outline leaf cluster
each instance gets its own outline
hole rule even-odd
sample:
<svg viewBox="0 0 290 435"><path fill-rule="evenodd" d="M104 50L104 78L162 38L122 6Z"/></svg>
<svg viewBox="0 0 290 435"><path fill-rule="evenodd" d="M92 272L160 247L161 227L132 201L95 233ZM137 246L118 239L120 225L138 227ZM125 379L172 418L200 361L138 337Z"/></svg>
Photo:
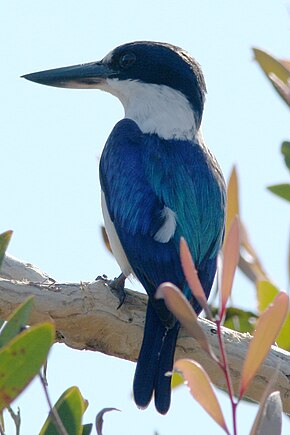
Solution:
<svg viewBox="0 0 290 435"><path fill-rule="evenodd" d="M231 306L227 308L224 321L224 326L237 331L253 333L259 316L273 301L279 292L278 287L271 281L260 260L256 251L253 246L244 223L241 218L239 202L239 181L236 168L234 167L229 178L227 190L226 236L229 232L230 224L238 215L240 220L239 225L239 252L238 265L240 269L253 283L256 289L257 307L259 312L255 313L237 308L233 304L233 298L231 301ZM282 349L290 350L290 314L288 314L284 325L277 338L277 342ZM215 315L219 310L215 307L210 308ZM290 280L290 264L288 272ZM225 246L222 250L224 254Z"/></svg>
<svg viewBox="0 0 290 435"><path fill-rule="evenodd" d="M239 260L240 240L239 220L235 217L228 232L223 249L223 266L219 285L220 299L218 311L215 317L211 311L199 280L198 275L186 242L182 238L180 247L181 261L185 275L193 296L201 305L208 316L216 325L220 351L218 356L213 352L190 304L177 287L170 283L164 283L157 289L157 297L164 299L167 306L191 336L197 340L202 348L219 367L224 375L232 408L233 422L233 434L237 435L237 421L236 414L237 406L245 395L249 386L267 355L272 345L279 335L285 321L289 319L289 299L287 294L283 292L273 293L274 299L263 312L256 323L254 333L244 362L238 391L234 391L222 336L222 326L226 313L226 309L233 283L235 271ZM195 361L188 359L177 360L174 366L174 371L181 374L189 388L192 395L208 413L223 429L226 433L230 433L220 406L209 377L201 365ZM251 434L277 435L281 433L282 406L279 392L272 392L270 384L261 403ZM260 287L271 284L270 283L260 283Z"/></svg>
<svg viewBox="0 0 290 435"><path fill-rule="evenodd" d="M33 307L33 298L29 297L26 301L19 306L10 316L6 322L0 320L0 431L1 435L5 435L5 424L3 412L7 408L16 426L16 433L20 434L20 411L16 415L11 408L11 404L36 376L39 376L50 408L50 413L40 432L41 435L90 435L93 424L82 424L83 415L89 403L84 400L78 388L72 387L65 391L53 408L50 402L47 387L47 383L41 371L46 362L49 351L55 339L55 329L53 324L47 322L28 327L30 313ZM0 268L4 257L12 232L8 231L0 235ZM99 426L98 434L101 434L102 425Z"/></svg>
<svg viewBox="0 0 290 435"><path fill-rule="evenodd" d="M290 108L290 60L280 60L270 55L266 52L256 48L253 49L255 59L259 64L262 70L274 88L285 103ZM286 182L277 185L269 186L268 188L271 192L288 201L290 201L290 184ZM290 170L290 141L284 141L281 146L281 151L287 168Z"/></svg>

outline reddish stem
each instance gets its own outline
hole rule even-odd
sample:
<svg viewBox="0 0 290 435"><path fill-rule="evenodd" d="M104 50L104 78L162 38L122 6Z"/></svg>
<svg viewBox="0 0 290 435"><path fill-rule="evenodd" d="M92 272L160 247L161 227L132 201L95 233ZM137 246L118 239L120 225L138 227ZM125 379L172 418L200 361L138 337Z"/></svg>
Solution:
<svg viewBox="0 0 290 435"><path fill-rule="evenodd" d="M217 326L217 332L220 351L220 356L219 365L222 370L224 373L228 390L230 400L232 408L233 431L233 435L237 435L237 427L236 414L237 404L238 404L234 399L234 393L228 365L227 357L224 344L222 337L221 324L221 320L217 319L215 322Z"/></svg>

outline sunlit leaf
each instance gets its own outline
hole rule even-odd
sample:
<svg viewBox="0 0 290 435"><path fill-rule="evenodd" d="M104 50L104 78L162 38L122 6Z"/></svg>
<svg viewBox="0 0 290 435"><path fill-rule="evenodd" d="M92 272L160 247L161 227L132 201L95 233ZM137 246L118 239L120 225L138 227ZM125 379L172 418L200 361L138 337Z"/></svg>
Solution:
<svg viewBox="0 0 290 435"><path fill-rule="evenodd" d="M288 250L288 281L290 284L290 239L289 237Z"/></svg>
<svg viewBox="0 0 290 435"><path fill-rule="evenodd" d="M265 74L274 88L285 101L288 104L287 100L285 100L285 96L281 92L273 80L273 75L277 77L283 84L287 85L290 77L290 72L287 61L281 61L261 50L256 48L253 49L256 61L257 61Z"/></svg>
<svg viewBox="0 0 290 435"><path fill-rule="evenodd" d="M258 257L258 256L254 249L247 233L246 227L241 220L239 206L239 186L236 168L234 167L232 171L228 182L227 193L226 227L226 238L232 222L236 216L239 216L240 222L240 243L241 247L240 249L239 268L249 279L255 283L257 279L267 279L267 276Z"/></svg>
<svg viewBox="0 0 290 435"><path fill-rule="evenodd" d="M241 221L240 224L240 235L241 247L240 254L239 267L248 278L255 283L258 280L269 280L265 271L248 235L246 228Z"/></svg>
<svg viewBox="0 0 290 435"><path fill-rule="evenodd" d="M258 308L261 313L272 303L275 298L279 293L279 289L271 283L267 281L259 281L257 284ZM286 350L290 350L290 314L288 314L281 330L280 331L276 341L279 346L280 347Z"/></svg>
<svg viewBox="0 0 290 435"><path fill-rule="evenodd" d="M48 323L43 323L32 327L24 331L18 335L0 350L0 411L12 402L23 390L38 372L46 359L49 350L54 341L54 328L52 324Z"/></svg>
<svg viewBox="0 0 290 435"><path fill-rule="evenodd" d="M271 346L275 341L287 316L288 312L289 299L286 293L280 292L272 303L261 315L256 325L256 329L250 344L243 367L241 376L239 398L243 396L254 376L267 355Z"/></svg>
<svg viewBox="0 0 290 435"><path fill-rule="evenodd" d="M226 238L232 223L236 216L239 216L240 213L239 208L239 195L238 178L237 174L236 167L234 166L230 175L227 187L227 198L226 221L226 225L225 238Z"/></svg>
<svg viewBox="0 0 290 435"><path fill-rule="evenodd" d="M119 409L115 408L104 408L97 414L96 419L96 425L97 435L103 435L102 428L103 430L103 418L104 414L113 411L120 411Z"/></svg>
<svg viewBox="0 0 290 435"><path fill-rule="evenodd" d="M239 222L236 216L232 222L232 223L226 238L223 251L224 253L223 265L221 281L220 296L220 319L223 319L225 312L227 303L232 287L234 276L239 259L239 248L240 244L239 231Z"/></svg>
<svg viewBox="0 0 290 435"><path fill-rule="evenodd" d="M207 317L211 319L212 318L209 306L208 307L207 299L201 284L199 280L197 271L194 264L190 251L188 247L187 243L184 238L181 238L180 243L180 254L181 262L183 270L185 277L193 295L203 309L206 313Z"/></svg>
<svg viewBox="0 0 290 435"><path fill-rule="evenodd" d="M281 80L273 73L271 73L269 74L269 78L273 83L273 84L277 90L280 95L289 107L290 107L290 79L288 79L288 83L286 84Z"/></svg>
<svg viewBox="0 0 290 435"><path fill-rule="evenodd" d="M192 337L196 339L202 348L215 360L217 359L210 347L205 334L203 330L198 323L197 316L195 312L188 301L182 293L176 286L171 283L162 283L158 288L156 292L156 298L158 299L163 298L167 307L174 315L181 324Z"/></svg>
<svg viewBox="0 0 290 435"><path fill-rule="evenodd" d="M282 413L283 409L279 390L270 394L260 408L256 418L252 429L250 435L280 435L282 428Z"/></svg>
<svg viewBox="0 0 290 435"><path fill-rule="evenodd" d="M200 364L194 361L187 359L182 359L175 362L174 369L181 373L187 384L189 388L192 395L211 417L215 420L217 424L221 426L228 435L229 433L227 426L218 401L215 393L213 389L209 378L207 374Z"/></svg>
<svg viewBox="0 0 290 435"><path fill-rule="evenodd" d="M2 264L5 254L6 250L13 233L11 230L10 230L0 234L0 269Z"/></svg>
<svg viewBox="0 0 290 435"><path fill-rule="evenodd" d="M257 320L257 315L252 312L232 307L228 307L226 311L226 316L223 325L228 328L242 333L248 333L252 334Z"/></svg>
<svg viewBox="0 0 290 435"><path fill-rule="evenodd" d="M283 154L286 166L290 169L290 142L286 141L285 140L282 144L281 149L282 154Z"/></svg>
<svg viewBox="0 0 290 435"><path fill-rule="evenodd" d="M29 297L26 301L19 306L9 317L7 320L7 322L3 328L0 335L0 347L3 347L5 345L13 338L23 330L23 329L28 323L29 316L33 306L33 297Z"/></svg>
<svg viewBox="0 0 290 435"><path fill-rule="evenodd" d="M86 400L84 400L78 388L74 386L66 390L60 397L54 407L64 427L69 435L82 435L83 433L82 418L88 404ZM43 427L40 432L40 435L59 435L59 431L55 424L53 417L49 415Z"/></svg>
<svg viewBox="0 0 290 435"><path fill-rule="evenodd" d="M290 61L285 59L281 59L280 61L282 64L283 65L290 71Z"/></svg>
<svg viewBox="0 0 290 435"><path fill-rule="evenodd" d="M174 371L171 377L171 388L173 389L178 387L182 385L183 385L184 381L182 377L179 373L175 372Z"/></svg>
<svg viewBox="0 0 290 435"><path fill-rule="evenodd" d="M275 285L268 281L258 281L256 285L257 289L258 308L260 312L262 312L272 303L275 298L279 293L279 290Z"/></svg>
<svg viewBox="0 0 290 435"><path fill-rule="evenodd" d="M288 314L281 330L277 338L276 339L278 346L288 351L290 351L290 315L288 312Z"/></svg>
<svg viewBox="0 0 290 435"><path fill-rule="evenodd" d="M286 183L284 183L280 184L266 187L271 191L271 192L284 199L288 201L290 201L290 184Z"/></svg>

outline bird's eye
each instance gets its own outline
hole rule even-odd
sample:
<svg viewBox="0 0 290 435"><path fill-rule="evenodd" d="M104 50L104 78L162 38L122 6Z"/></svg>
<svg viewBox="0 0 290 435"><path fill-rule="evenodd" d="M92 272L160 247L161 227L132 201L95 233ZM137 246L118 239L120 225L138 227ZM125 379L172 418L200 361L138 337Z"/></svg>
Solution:
<svg viewBox="0 0 290 435"><path fill-rule="evenodd" d="M120 57L119 62L120 67L124 69L128 69L129 67L135 63L136 59L136 55L132 52L129 52L124 54Z"/></svg>

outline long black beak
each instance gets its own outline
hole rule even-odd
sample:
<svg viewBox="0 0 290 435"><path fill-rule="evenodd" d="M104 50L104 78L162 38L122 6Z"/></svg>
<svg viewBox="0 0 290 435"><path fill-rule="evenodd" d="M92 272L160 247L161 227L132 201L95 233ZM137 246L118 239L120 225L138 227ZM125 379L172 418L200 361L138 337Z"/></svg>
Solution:
<svg viewBox="0 0 290 435"><path fill-rule="evenodd" d="M103 81L108 78L113 78L115 75L114 71L109 68L107 64L100 61L54 69L23 75L22 77L28 80L41 84L47 85L49 86L80 89L93 88L98 88Z"/></svg>

